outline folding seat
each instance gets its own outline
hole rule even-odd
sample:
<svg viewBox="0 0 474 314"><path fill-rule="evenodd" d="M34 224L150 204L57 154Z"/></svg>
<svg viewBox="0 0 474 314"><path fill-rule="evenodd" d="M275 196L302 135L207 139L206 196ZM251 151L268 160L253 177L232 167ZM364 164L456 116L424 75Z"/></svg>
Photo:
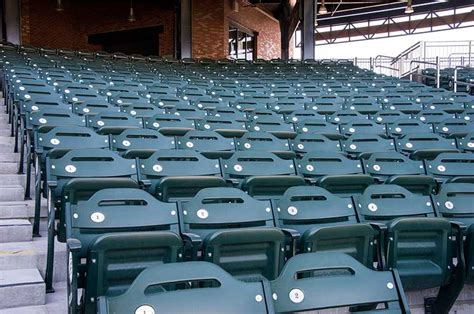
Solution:
<svg viewBox="0 0 474 314"><path fill-rule="evenodd" d="M262 100L246 99L241 99L230 103L230 107L235 108L241 111L252 111L256 109L267 109L267 102L266 100L260 101Z"/></svg>
<svg viewBox="0 0 474 314"><path fill-rule="evenodd" d="M128 93L129 91L130 90L126 87L120 87L113 85L110 86L110 85L105 88L101 89L98 90L99 94L103 96L112 97L122 93Z"/></svg>
<svg viewBox="0 0 474 314"><path fill-rule="evenodd" d="M356 119L361 120L365 119L369 120L367 115L363 115L359 113L354 111L341 110L327 116L327 121L331 123L340 125L349 123L351 121Z"/></svg>
<svg viewBox="0 0 474 314"><path fill-rule="evenodd" d="M71 92L67 94L63 94L64 96L64 101L72 104L80 102L99 101L107 101L107 97L99 95L96 91L90 90L92 91L83 91Z"/></svg>
<svg viewBox="0 0 474 314"><path fill-rule="evenodd" d="M468 134L462 138L460 138L456 139L458 148L462 151L467 152L474 152L474 132Z"/></svg>
<svg viewBox="0 0 474 314"><path fill-rule="evenodd" d="M144 122L140 119L137 119L132 116L128 114L123 112L109 111L104 111L95 115L87 116L87 123L89 127L90 127L100 134L120 134L123 130L131 128L142 128Z"/></svg>
<svg viewBox="0 0 474 314"><path fill-rule="evenodd" d="M320 114L324 114L326 115L333 114L343 109L343 107L342 103L338 102L334 102L333 100L329 99L318 99L313 101L305 104L305 109L309 110L313 110L319 113Z"/></svg>
<svg viewBox="0 0 474 314"><path fill-rule="evenodd" d="M105 101L85 101L87 102L73 103L72 108L73 112L79 115L94 115L104 111L113 111L120 112L120 107L116 106L113 105Z"/></svg>
<svg viewBox="0 0 474 314"><path fill-rule="evenodd" d="M448 113L462 113L464 110L464 104L459 102L455 102L450 100L444 99L446 100L433 100L428 103L423 105L425 110L440 110L444 111Z"/></svg>
<svg viewBox="0 0 474 314"><path fill-rule="evenodd" d="M455 114L451 114L444 112L446 111L438 110L425 110L412 117L415 119L417 119L425 123L439 123L447 119L449 119L456 118Z"/></svg>
<svg viewBox="0 0 474 314"><path fill-rule="evenodd" d="M218 265L238 278L245 279L258 280L263 278L272 279L276 278L283 263L284 253L284 243L285 237L282 231L275 227L270 201L258 201L239 189L233 188L208 188L200 191L189 202L183 202L180 211L182 236L186 242L186 246L191 250L193 259L201 259Z"/></svg>
<svg viewBox="0 0 474 314"><path fill-rule="evenodd" d="M422 161L418 161L412 160L397 152L391 151L385 152L374 152L362 160L365 172L380 182L383 182L388 179L401 176L405 177L421 175L425 174L424 166Z"/></svg>
<svg viewBox="0 0 474 314"><path fill-rule="evenodd" d="M389 138L382 138L381 136L373 134L356 133L352 135L345 140L341 140L341 145L342 150L346 152L350 156L360 158L364 158L364 156L367 156L374 152L394 151L395 147L393 139Z"/></svg>
<svg viewBox="0 0 474 314"><path fill-rule="evenodd" d="M308 152L300 159L296 160L298 174L304 177L309 183L318 185L326 189L335 194L345 197L357 194L364 190L367 186L376 183L370 176L363 175L362 163L358 160L349 159L340 153L334 152Z"/></svg>
<svg viewBox="0 0 474 314"><path fill-rule="evenodd" d="M281 114L289 114L295 111L305 110L305 103L299 100L294 101L294 100L289 99L291 100L280 100L276 102L270 103L268 103L267 107L271 110Z"/></svg>
<svg viewBox="0 0 474 314"><path fill-rule="evenodd" d="M195 129L195 124L193 120L188 120L182 117L172 114L156 114L155 116L149 117L144 118L144 127L150 129L154 129L160 131L163 135L179 136L183 135L187 132Z"/></svg>
<svg viewBox="0 0 474 314"><path fill-rule="evenodd" d="M284 115L285 122L288 123L296 123L300 121L304 121L309 119L314 120L318 119L322 121L325 121L325 116L314 111L310 110L296 110L291 113L287 114Z"/></svg>
<svg viewBox="0 0 474 314"><path fill-rule="evenodd" d="M212 109L220 107L228 107L228 102L214 98L211 97L207 95L206 96L194 98L194 99L190 101L190 104L201 109Z"/></svg>
<svg viewBox="0 0 474 314"><path fill-rule="evenodd" d="M421 111L423 110L423 105L415 102L408 99L401 99L393 98L395 99L390 99L385 102L384 101L383 109L386 110L390 110L399 111L406 114L417 114Z"/></svg>
<svg viewBox="0 0 474 314"><path fill-rule="evenodd" d="M148 99L155 99L156 97L163 96L172 95L176 95L177 90L175 87L169 86L165 84L161 84L157 83L159 84L154 84L150 86L145 90L138 92L140 96L144 97Z"/></svg>
<svg viewBox="0 0 474 314"><path fill-rule="evenodd" d="M413 119L401 119L387 125L387 132L389 136L396 138L401 137L407 134L413 134L417 133L424 134L428 134L433 132L433 126L430 124L421 122L421 121Z"/></svg>
<svg viewBox="0 0 474 314"><path fill-rule="evenodd" d="M112 141L111 145L113 149L121 153L123 157L131 159L134 158L147 158L152 155L156 151L162 149L175 149L175 141L174 137L168 137L155 130L149 129L125 129L120 134L112 136Z"/></svg>
<svg viewBox="0 0 474 314"><path fill-rule="evenodd" d="M260 132L261 131L268 132L280 138L288 139L289 138L294 138L296 135L293 124L288 124L283 121L279 119L274 119L273 117L263 116L251 121L246 123L247 130Z"/></svg>
<svg viewBox="0 0 474 314"><path fill-rule="evenodd" d="M283 159L290 159L296 157L295 153L291 151L287 140L280 139L269 133L265 132L248 132L241 137L236 139L236 150L241 151L255 150L271 152Z"/></svg>
<svg viewBox="0 0 474 314"><path fill-rule="evenodd" d="M290 141L290 146L292 150L299 154L303 154L309 152L341 152L340 141L332 140L325 136L320 134L310 133L305 133L303 134L298 134L294 139Z"/></svg>
<svg viewBox="0 0 474 314"><path fill-rule="evenodd" d="M203 119L207 116L206 115L205 111L201 110L200 110L196 107L191 106L188 104L180 104L170 108L166 108L166 112L169 114L173 114L184 118L190 120L198 120Z"/></svg>
<svg viewBox="0 0 474 314"><path fill-rule="evenodd" d="M140 182L149 192L164 201L179 200L192 197L201 189L207 187L219 187L226 186L226 182L221 176L219 161L208 159L198 152L190 150L159 150L146 159L140 160Z"/></svg>
<svg viewBox="0 0 474 314"><path fill-rule="evenodd" d="M382 110L382 105L381 105L374 101L361 100L355 99L357 100L351 100L351 101L344 104L343 107L344 110L349 110L356 111L362 114L374 114L381 110Z"/></svg>
<svg viewBox="0 0 474 314"><path fill-rule="evenodd" d="M444 181L453 182L474 181L474 156L469 153L449 153L447 152L438 154L433 160L425 160L425 166L427 174L432 176L440 182L446 182Z"/></svg>
<svg viewBox="0 0 474 314"><path fill-rule="evenodd" d="M150 102L155 105L159 107L166 108L171 108L180 105L188 106L189 105L188 101L183 100L179 98L173 94L169 94L171 95L166 95L158 96L150 98Z"/></svg>
<svg viewBox="0 0 474 314"><path fill-rule="evenodd" d="M412 159L417 159L419 160L428 158L433 158L437 155L442 152L458 152L455 139L447 139L435 134L409 133L395 140L396 142L397 151L411 156Z"/></svg>
<svg viewBox="0 0 474 314"><path fill-rule="evenodd" d="M342 137L339 132L339 126L324 121L319 119L310 119L302 121L295 123L295 127L296 131L300 134L309 133L322 134L332 139L338 139Z"/></svg>
<svg viewBox="0 0 474 314"><path fill-rule="evenodd" d="M212 116L219 117L225 119L234 120L238 122L245 122L247 121L247 117L245 113L229 107L218 107L220 108L216 108L207 110L207 114L208 116Z"/></svg>
<svg viewBox="0 0 474 314"><path fill-rule="evenodd" d="M474 131L474 123L470 122L463 119L448 119L434 125L435 132L446 137L451 138L459 138L464 137L470 133Z"/></svg>
<svg viewBox="0 0 474 314"><path fill-rule="evenodd" d="M279 277L270 283L276 313L313 312L335 308L331 312L339 312L337 308L349 307L351 311L371 312L386 311L392 313L410 313L410 311L397 270L383 271L377 271L369 269L352 257L346 254L337 252L323 252L302 254L292 257L284 266ZM342 308L342 312L347 310Z"/></svg>
<svg viewBox="0 0 474 314"><path fill-rule="evenodd" d="M474 109L467 109L461 113L458 113L457 116L458 118L463 119L467 121L474 121Z"/></svg>
<svg viewBox="0 0 474 314"><path fill-rule="evenodd" d="M108 137L99 135L90 129L85 127L71 125L67 126L58 126L34 135L34 143L27 151L27 166L26 187L30 186L31 170L31 164L34 159L36 169L35 176L35 220L33 232L35 236L39 235L40 204L41 188L46 193L46 186L42 186L46 179L46 157L53 158L59 158L71 149L90 148L109 148L109 141Z"/></svg>
<svg viewBox="0 0 474 314"><path fill-rule="evenodd" d="M137 104L139 103L135 103L133 104L125 104L120 106L122 112L126 113L136 118L146 118L151 117L157 114L165 114L165 109L156 107L156 106L149 104L145 103Z"/></svg>
<svg viewBox="0 0 474 314"><path fill-rule="evenodd" d="M277 113L269 109L262 108L262 109L259 108L254 110L246 112L247 120L248 122L255 120L263 118L267 119L271 119L277 121L285 121L284 119L284 115L282 114Z"/></svg>
<svg viewBox="0 0 474 314"><path fill-rule="evenodd" d="M448 313L460 292L464 282L464 259L460 258L462 253L462 241L456 241L463 237L457 227L450 224L448 220L441 218L425 218L414 217L410 218L398 218L388 223L386 243L387 248L386 259L388 269L398 269L402 283L405 290L419 290L440 287L436 298L433 302L435 311L441 313ZM455 257L458 264L453 263Z"/></svg>
<svg viewBox="0 0 474 314"><path fill-rule="evenodd" d="M65 208L71 204L76 204L81 200L86 199L97 191L103 188L124 187L122 188L138 187L136 161L124 159L114 152L102 149L77 149L71 150L61 157L56 159L46 158L46 173L48 185L46 193L48 200L48 251L45 282L47 290L51 290L52 286L52 272L54 260L54 238L57 233L60 242L65 242ZM59 217L59 221L56 228L55 223L55 217Z"/></svg>
<svg viewBox="0 0 474 314"><path fill-rule="evenodd" d="M97 92L88 86L80 83L72 83L70 84L58 84L54 85L55 87L55 91L60 94L64 94L64 96L71 93L86 92Z"/></svg>
<svg viewBox="0 0 474 314"><path fill-rule="evenodd" d="M205 118L201 120L196 120L196 129L202 131L211 130L216 132L220 134L225 137L240 137L247 132L245 122L238 122L234 120L222 118L222 117L211 116Z"/></svg>
<svg viewBox="0 0 474 314"><path fill-rule="evenodd" d="M270 296L271 291L266 291L262 282L246 282L236 279L220 267L211 263L203 262L185 262L153 266L148 268L141 273L127 291L121 295L113 297L103 296L98 298L100 313L134 312L141 313L154 313L158 310L168 313L182 312L205 313L215 312L222 313L252 313L259 314L274 313L273 306ZM145 292L151 287L157 287L161 293L150 294ZM187 302L178 302L185 299Z"/></svg>
<svg viewBox="0 0 474 314"><path fill-rule="evenodd" d="M458 103L462 103L466 109L469 108L471 109L474 108L474 97L468 94L460 92L455 92L457 93L452 92L447 95L447 99L454 101Z"/></svg>
<svg viewBox="0 0 474 314"><path fill-rule="evenodd" d="M438 193L434 198L440 216L445 218L454 223L456 223L465 228L468 228L474 224L474 183L445 183L442 184Z"/></svg>
<svg viewBox="0 0 474 314"><path fill-rule="evenodd" d="M410 118L410 116L401 112L402 111L381 110L374 114L370 115L369 114L369 119L375 121L380 124L384 123L385 124L392 124L396 122L398 120L406 120Z"/></svg>
<svg viewBox="0 0 474 314"><path fill-rule="evenodd" d="M263 198L275 197L283 194L288 187L300 185L305 185L304 178L296 176L295 168L293 160L285 160L269 152L254 150L248 151L236 151L230 158L221 160L223 176L229 182L256 197Z"/></svg>
<svg viewBox="0 0 474 314"><path fill-rule="evenodd" d="M172 263L181 260L183 243L179 235L179 225L176 204L160 202L143 190L127 188L117 188L113 189L103 189L95 193L88 199L73 205L66 209L67 246L69 259L68 285L69 307L71 313L77 313L78 308L87 313L97 312L97 300L99 296L111 297L120 295L125 292L139 274L146 268L167 263ZM82 297L78 297L78 289L82 289Z"/></svg>
<svg viewBox="0 0 474 314"><path fill-rule="evenodd" d="M334 251L343 252L352 256L368 267L373 268L374 261L374 240L377 234L375 230L367 224L358 224L356 213L351 199L341 198L320 187L299 186L289 188L278 202L275 214L277 226L283 230L291 240L290 242L295 246L294 251L301 253L327 251Z"/></svg>
<svg viewBox="0 0 474 314"><path fill-rule="evenodd" d="M340 131L343 136L348 137L354 134L371 134L383 136L386 136L386 129L385 125L377 124L373 120L361 119L354 119L346 124L340 125Z"/></svg>
<svg viewBox="0 0 474 314"><path fill-rule="evenodd" d="M200 152L205 156L212 159L224 157L228 157L232 154L235 149L234 142L234 138L226 138L214 131L209 131L191 130L184 135L177 138L177 148L185 150L192 150Z"/></svg>

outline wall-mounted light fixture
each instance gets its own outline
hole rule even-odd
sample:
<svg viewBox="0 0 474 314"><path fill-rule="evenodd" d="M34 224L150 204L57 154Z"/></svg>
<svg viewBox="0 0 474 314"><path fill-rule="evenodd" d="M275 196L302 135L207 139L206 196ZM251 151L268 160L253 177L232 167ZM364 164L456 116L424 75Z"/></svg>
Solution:
<svg viewBox="0 0 474 314"><path fill-rule="evenodd" d="M327 14L328 12L326 7L325 6L325 0L322 0L321 3L320 8L319 6L318 14Z"/></svg>
<svg viewBox="0 0 474 314"><path fill-rule="evenodd" d="M414 13L414 10L412 6L412 0L408 0L407 3L407 5L404 12L406 13L404 14L410 14Z"/></svg>
<svg viewBox="0 0 474 314"><path fill-rule="evenodd" d="M62 3L62 0L57 0L56 6L55 9L58 13L59 12L64 11L64 7Z"/></svg>
<svg viewBox="0 0 474 314"><path fill-rule="evenodd" d="M135 22L136 20L136 16L134 14L133 4L133 0L130 0L130 5L128 19L129 22Z"/></svg>

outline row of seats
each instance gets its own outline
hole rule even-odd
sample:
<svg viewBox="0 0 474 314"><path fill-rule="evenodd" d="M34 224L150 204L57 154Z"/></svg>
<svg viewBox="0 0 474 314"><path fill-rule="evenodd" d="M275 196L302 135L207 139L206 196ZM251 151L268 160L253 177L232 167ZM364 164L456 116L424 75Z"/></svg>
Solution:
<svg viewBox="0 0 474 314"><path fill-rule="evenodd" d="M48 291L53 291L54 240L67 242L69 312L106 313L128 308L132 311L166 310L176 313L180 295L198 303L204 311L288 312L348 306L361 311L375 310L377 304L395 312L408 312L403 290L441 287L433 306L442 313L449 310L466 281L471 283L471 224L473 187L471 111L474 105L472 97L360 70L347 61L235 61L185 60L178 62L118 54L72 52L3 45L0 56L7 107L22 158L26 155L27 173L35 166L35 212L34 235L39 235L39 221L42 195L48 199L48 248L46 282ZM209 298L214 291L220 304Z"/></svg>

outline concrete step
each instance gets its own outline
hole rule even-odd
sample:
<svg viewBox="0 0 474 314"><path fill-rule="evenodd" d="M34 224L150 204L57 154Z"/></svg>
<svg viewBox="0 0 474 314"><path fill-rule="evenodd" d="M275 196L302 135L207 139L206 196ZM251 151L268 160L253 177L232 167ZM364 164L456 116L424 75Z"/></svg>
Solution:
<svg viewBox="0 0 474 314"><path fill-rule="evenodd" d="M0 144L7 145L13 145L15 140L15 138L14 137L6 136L0 136ZM0 116L0 124L3 125L5 124L3 122L2 124L2 119Z"/></svg>
<svg viewBox="0 0 474 314"><path fill-rule="evenodd" d="M47 240L47 234L40 238L35 238L31 241L25 242L18 242L0 243L0 270L9 270L29 268L37 268L44 279L46 264ZM54 281L66 281L66 267L67 263L66 254L66 247L64 243L60 243L56 241L55 244L55 254L54 273L53 277Z"/></svg>
<svg viewBox="0 0 474 314"><path fill-rule="evenodd" d="M30 200L29 201L11 202L0 202L0 219L12 219L16 218L23 219L31 219L34 215L34 201ZM43 200L41 210L41 217L47 217L47 205L46 200Z"/></svg>
<svg viewBox="0 0 474 314"><path fill-rule="evenodd" d="M18 164L17 162L0 162L0 175L2 175L2 180L4 176L4 174L17 174L19 165ZM7 185L9 184L4 184ZM3 180L2 181L3 183Z"/></svg>
<svg viewBox="0 0 474 314"><path fill-rule="evenodd" d="M26 175L24 174L17 174L15 170L15 173L2 173L1 171L1 167L2 163L0 163L0 172L2 185L7 186L15 185L16 186L20 185L20 186L24 187L26 183ZM34 177L32 176L33 181Z"/></svg>
<svg viewBox="0 0 474 314"><path fill-rule="evenodd" d="M55 293L46 294L46 304L42 305L21 307L12 308L4 310L0 310L0 314L62 314L67 313L67 291L66 282L60 282L55 284Z"/></svg>
<svg viewBox="0 0 474 314"><path fill-rule="evenodd" d="M0 243L11 242L15 242L32 241L32 225L28 219L0 219Z"/></svg>
<svg viewBox="0 0 474 314"><path fill-rule="evenodd" d="M0 202L11 201L20 201L24 199L24 188L20 185L9 185L7 186L0 182Z"/></svg>
<svg viewBox="0 0 474 314"><path fill-rule="evenodd" d="M9 137L10 137L11 133L11 132L10 128L7 128L3 125L1 125L0 128L0 136Z"/></svg>
<svg viewBox="0 0 474 314"><path fill-rule="evenodd" d="M13 147L12 147L7 151L0 151L0 162L18 162L20 159L20 154L18 153L13 153Z"/></svg>
<svg viewBox="0 0 474 314"><path fill-rule="evenodd" d="M22 306L40 305L45 304L46 297L45 288L45 284L42 277L37 269L27 268L29 269L23 269L0 271L0 308L4 309Z"/></svg>

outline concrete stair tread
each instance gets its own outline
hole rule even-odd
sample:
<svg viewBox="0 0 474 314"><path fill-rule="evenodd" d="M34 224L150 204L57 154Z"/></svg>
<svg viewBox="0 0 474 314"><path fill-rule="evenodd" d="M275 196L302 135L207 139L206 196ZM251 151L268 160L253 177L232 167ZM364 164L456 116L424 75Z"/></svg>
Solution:
<svg viewBox="0 0 474 314"><path fill-rule="evenodd" d="M66 282L57 282L54 287L56 293L46 294L46 304L42 305L34 306L28 306L12 308L1 310L0 308L0 314L26 314L24 313L33 314L62 314L67 313L67 293Z"/></svg>
<svg viewBox="0 0 474 314"><path fill-rule="evenodd" d="M45 304L46 299L45 284L43 279L38 269L34 268L23 268L25 269L6 270L0 271L0 308L12 308L20 306L29 306Z"/></svg>
<svg viewBox="0 0 474 314"><path fill-rule="evenodd" d="M0 219L0 229L1 227L10 226L31 226L31 224L29 220L25 219Z"/></svg>
<svg viewBox="0 0 474 314"><path fill-rule="evenodd" d="M40 283L45 283L38 269L17 269L15 270L6 270L0 271L0 287L4 286L19 285L31 284Z"/></svg>

